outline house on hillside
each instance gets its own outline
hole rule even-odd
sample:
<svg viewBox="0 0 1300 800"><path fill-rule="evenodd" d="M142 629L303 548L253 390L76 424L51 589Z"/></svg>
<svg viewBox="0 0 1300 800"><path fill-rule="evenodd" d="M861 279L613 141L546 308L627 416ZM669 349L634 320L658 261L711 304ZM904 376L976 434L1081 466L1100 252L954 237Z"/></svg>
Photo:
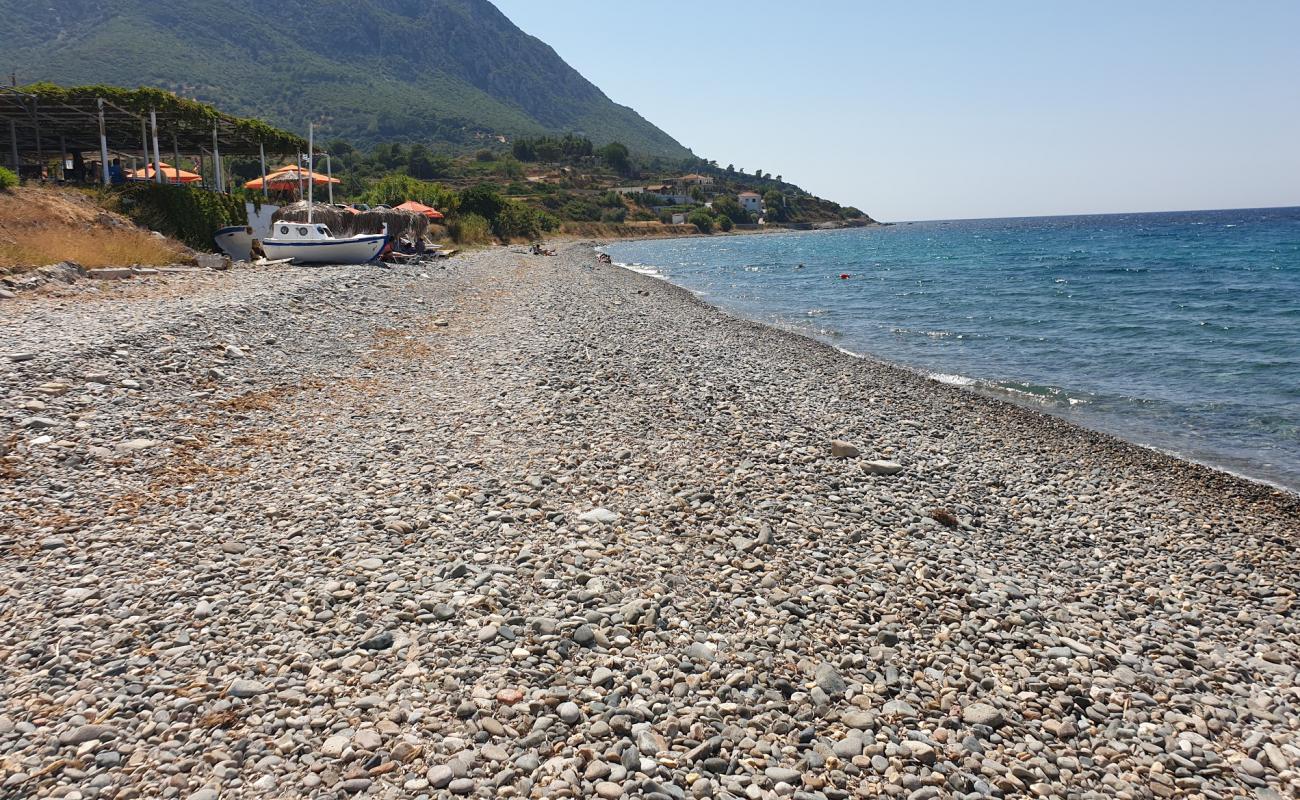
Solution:
<svg viewBox="0 0 1300 800"><path fill-rule="evenodd" d="M676 184L684 189L696 186L705 187L712 187L714 184L714 177L693 173L679 177Z"/></svg>
<svg viewBox="0 0 1300 800"><path fill-rule="evenodd" d="M737 198L740 205L743 210L760 215L762 215L764 209L762 197L760 194L750 191L740 192Z"/></svg>

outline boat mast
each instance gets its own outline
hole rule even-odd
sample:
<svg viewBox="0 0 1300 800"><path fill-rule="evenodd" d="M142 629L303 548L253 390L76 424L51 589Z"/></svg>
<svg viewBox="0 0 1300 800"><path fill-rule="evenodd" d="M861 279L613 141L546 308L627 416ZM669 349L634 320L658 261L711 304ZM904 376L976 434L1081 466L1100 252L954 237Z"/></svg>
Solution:
<svg viewBox="0 0 1300 800"><path fill-rule="evenodd" d="M308 165L308 225L312 224L313 191L314 179L314 165L313 158L314 154L313 123L309 123L309 142Z"/></svg>

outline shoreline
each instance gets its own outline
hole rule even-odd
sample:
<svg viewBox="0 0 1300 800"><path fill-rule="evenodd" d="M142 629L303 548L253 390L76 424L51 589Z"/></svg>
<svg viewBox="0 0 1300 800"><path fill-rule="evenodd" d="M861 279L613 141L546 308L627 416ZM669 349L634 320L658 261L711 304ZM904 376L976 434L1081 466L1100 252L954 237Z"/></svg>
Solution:
<svg viewBox="0 0 1300 800"><path fill-rule="evenodd" d="M1239 472L1229 467L1158 446L1128 439L1118 434L1092 427L1027 401L1017 401L1014 397L972 385L963 385L938 379L934 371L922 366L892 361L870 352L849 350L812 334L806 333L774 323L765 322L738 315L702 298L689 288L674 282L669 277L658 272L653 265L647 265L654 273L644 272L629 264L614 262L614 266L638 275L660 281L688 293L707 306L730 318L763 326L807 339L830 347L852 358L864 359L878 365L903 371L921 379L978 396L987 400L1004 403L1016 408L1045 416L1070 425L1088 433L1107 437L1125 445L1156 453L1188 465L1206 469L1300 498L1300 486L1293 487L1268 478ZM597 251L606 244L637 243L638 239L611 239L607 240L583 240L575 243L589 242ZM792 231L770 231L770 233L817 233L823 231ZM754 232L739 232L728 235L741 235ZM665 237L689 239L693 237ZM981 379L970 379L977 383Z"/></svg>
<svg viewBox="0 0 1300 800"><path fill-rule="evenodd" d="M495 246L430 266L235 269L194 279L155 277L120 291L31 298L5 306L1 389L0 568L0 745L7 793L149 793L163 783L179 797L390 796L810 797L987 795L1290 796L1300 789L1300 629L1294 623L1300 589L1298 498L960 388L783 329L731 316L670 282L598 264L589 243L564 243L553 258Z"/></svg>

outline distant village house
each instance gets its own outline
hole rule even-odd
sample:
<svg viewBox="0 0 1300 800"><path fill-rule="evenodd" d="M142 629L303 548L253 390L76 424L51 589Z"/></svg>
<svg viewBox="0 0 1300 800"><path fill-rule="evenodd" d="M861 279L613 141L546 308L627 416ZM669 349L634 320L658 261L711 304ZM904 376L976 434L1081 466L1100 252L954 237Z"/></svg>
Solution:
<svg viewBox="0 0 1300 800"><path fill-rule="evenodd" d="M705 187L711 187L714 183L714 177L691 173L679 178L677 182L680 187L687 188L696 186Z"/></svg>
<svg viewBox="0 0 1300 800"><path fill-rule="evenodd" d="M764 210L762 196L756 192L746 191L739 194L737 199L742 209L749 212L761 215Z"/></svg>

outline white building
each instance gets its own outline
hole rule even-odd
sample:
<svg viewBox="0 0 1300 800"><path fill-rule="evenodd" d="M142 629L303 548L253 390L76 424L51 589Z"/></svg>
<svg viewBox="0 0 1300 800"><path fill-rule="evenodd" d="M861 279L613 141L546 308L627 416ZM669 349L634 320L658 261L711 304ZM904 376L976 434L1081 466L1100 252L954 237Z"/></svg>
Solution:
<svg viewBox="0 0 1300 800"><path fill-rule="evenodd" d="M737 198L740 205L745 211L761 215L764 210L762 196L755 192L747 191L739 194Z"/></svg>

